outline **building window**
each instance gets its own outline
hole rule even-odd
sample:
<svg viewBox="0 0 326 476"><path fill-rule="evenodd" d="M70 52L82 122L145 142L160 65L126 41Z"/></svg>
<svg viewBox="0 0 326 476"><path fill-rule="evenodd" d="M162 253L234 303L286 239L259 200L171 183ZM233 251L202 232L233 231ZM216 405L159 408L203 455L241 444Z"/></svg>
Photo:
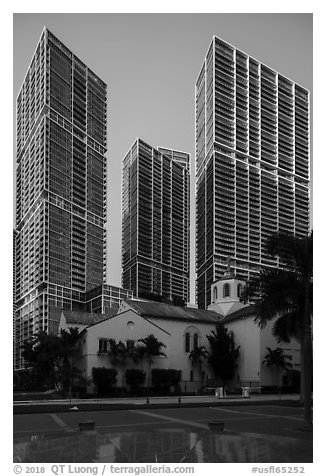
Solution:
<svg viewBox="0 0 326 476"><path fill-rule="evenodd" d="M198 328L194 326L190 326L185 329L184 335L185 345L185 352L188 353L199 347L200 337L200 333Z"/></svg>
<svg viewBox="0 0 326 476"><path fill-rule="evenodd" d="M99 354L103 354L108 352L108 339L102 339L104 338L100 339L99 340L99 348L98 352Z"/></svg>
<svg viewBox="0 0 326 476"><path fill-rule="evenodd" d="M196 332L193 337L193 349L194 349L198 348L198 335Z"/></svg>
<svg viewBox="0 0 326 476"><path fill-rule="evenodd" d="M217 287L214 287L213 296L213 301L216 302L218 297L218 294Z"/></svg>
<svg viewBox="0 0 326 476"><path fill-rule="evenodd" d="M230 284L226 283L225 285L224 283L223 290L223 297L229 297L230 295Z"/></svg>
<svg viewBox="0 0 326 476"><path fill-rule="evenodd" d="M242 292L242 285L239 283L237 286L237 297L241 298L240 297Z"/></svg>
<svg viewBox="0 0 326 476"><path fill-rule="evenodd" d="M187 332L185 335L185 351L186 353L190 353L190 334Z"/></svg>

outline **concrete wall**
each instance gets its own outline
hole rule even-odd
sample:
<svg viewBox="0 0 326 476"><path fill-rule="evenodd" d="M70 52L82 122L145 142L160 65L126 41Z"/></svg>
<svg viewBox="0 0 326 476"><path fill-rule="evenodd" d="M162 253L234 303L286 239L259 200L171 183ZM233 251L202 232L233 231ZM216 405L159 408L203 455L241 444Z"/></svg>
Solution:
<svg viewBox="0 0 326 476"><path fill-rule="evenodd" d="M235 377L233 382L235 386L244 381L259 381L260 364L259 360L260 352L260 331L254 323L252 318L250 319L246 318L230 322L225 324L229 331L234 333L235 344L239 346L240 344L238 366Z"/></svg>
<svg viewBox="0 0 326 476"><path fill-rule="evenodd" d="M261 330L252 317L245 317L247 318L226 323L226 327L234 332L236 345L241 345L239 363L237 371L240 381L259 381L261 386L268 386L277 385L277 370L273 367L266 367L262 363L268 351L266 347L273 349L279 347L284 349L284 352L292 357L293 369L300 370L300 346L298 342L293 339L290 343L278 343L272 333L272 329L274 321L267 323L266 327Z"/></svg>
<svg viewBox="0 0 326 476"><path fill-rule="evenodd" d="M260 352L261 372L261 384L267 386L278 385L278 375L277 371L275 367L269 367L269 368L262 364L262 362L268 352L266 348L267 346L274 350L275 348L279 347L283 349L285 354L291 356L292 369L296 370L300 370L300 344L294 339L291 340L290 343L278 343L275 338L272 334L272 328L275 321L270 321L272 322L268 322L265 328L261 330ZM286 372L281 372L281 377L284 373Z"/></svg>

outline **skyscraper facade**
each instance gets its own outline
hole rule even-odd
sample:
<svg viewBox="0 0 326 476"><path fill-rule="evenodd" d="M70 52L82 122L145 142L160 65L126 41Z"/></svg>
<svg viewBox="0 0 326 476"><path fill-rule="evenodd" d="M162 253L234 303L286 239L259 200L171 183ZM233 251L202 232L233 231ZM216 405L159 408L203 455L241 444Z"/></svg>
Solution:
<svg viewBox="0 0 326 476"><path fill-rule="evenodd" d="M309 233L309 155L310 99L308 90L215 36L210 45L196 83L196 187L197 299L199 308L206 308L211 302L210 285L222 276L230 259L237 277L246 280L263 267L278 267L278 261L267 256L264 246L269 235L274 232L287 232L300 237Z"/></svg>
<svg viewBox="0 0 326 476"><path fill-rule="evenodd" d="M187 302L189 298L189 229L190 225L189 210L189 176L190 154L165 148L154 148L138 138L123 160L122 224L122 284L124 288L132 289L136 297L160 300L164 299L176 302Z"/></svg>
<svg viewBox="0 0 326 476"><path fill-rule="evenodd" d="M126 299L133 299L133 290L126 289L108 284L103 284L85 293L85 312L92 313L96 313L105 314L112 309L119 309L121 302Z"/></svg>
<svg viewBox="0 0 326 476"><path fill-rule="evenodd" d="M16 325L16 347L37 331L56 332L61 308L72 309L82 306L85 292L104 283L105 272L106 171L106 84L83 63L48 30L44 28L17 99L17 134L16 157L17 161L16 208L16 296L17 302ZM20 367L22 363L19 351L16 368Z"/></svg>
<svg viewBox="0 0 326 476"><path fill-rule="evenodd" d="M16 312L17 308L16 299L16 240L17 232L14 228L13 233L13 243L12 241L13 247L13 360L15 363L16 357L16 345L15 347L16 339Z"/></svg>

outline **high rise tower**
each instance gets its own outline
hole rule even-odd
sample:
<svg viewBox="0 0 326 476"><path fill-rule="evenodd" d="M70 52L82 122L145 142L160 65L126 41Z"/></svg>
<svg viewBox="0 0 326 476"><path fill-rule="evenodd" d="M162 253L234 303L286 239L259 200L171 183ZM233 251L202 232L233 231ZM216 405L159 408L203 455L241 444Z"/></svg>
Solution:
<svg viewBox="0 0 326 476"><path fill-rule="evenodd" d="M189 180L190 154L163 148L154 148L138 138L125 157L123 163L122 230L122 265L123 269L122 280L123 287L132 289L135 296L140 297L159 300L164 299L173 301L177 303L187 302L189 298Z"/></svg>
<svg viewBox="0 0 326 476"><path fill-rule="evenodd" d="M16 292L17 304L16 335L17 347L36 331L56 332L60 315L60 308L75 309L82 305L85 292L103 283L105 272L106 168L106 84L83 63L50 32L44 28L17 99L17 181L16 204ZM20 350L17 354L16 368L21 367Z"/></svg>
<svg viewBox="0 0 326 476"><path fill-rule="evenodd" d="M239 279L246 280L263 266L278 266L277 260L271 260L264 250L265 241L272 232L287 232L301 237L309 232L309 91L265 65L214 36L209 48L196 83L196 156L197 290L198 307L205 308L211 303L210 285L224 274L228 259L232 258L233 269Z"/></svg>

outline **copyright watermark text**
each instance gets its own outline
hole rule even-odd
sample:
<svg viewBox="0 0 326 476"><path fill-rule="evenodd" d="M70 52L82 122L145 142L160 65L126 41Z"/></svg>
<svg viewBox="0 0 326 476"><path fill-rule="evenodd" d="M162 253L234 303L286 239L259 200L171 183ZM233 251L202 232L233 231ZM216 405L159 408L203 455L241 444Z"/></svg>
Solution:
<svg viewBox="0 0 326 476"><path fill-rule="evenodd" d="M36 465L32 466L15 464L12 471L16 474L45 474L43 475L52 474L57 476L77 474L102 475L102 476L112 474L129 475L127 474L138 476L142 474L195 474L194 466L175 466L162 464L160 465L149 464L141 465L125 466L109 464L101 466L99 465L87 465L55 464L44 466L40 466Z"/></svg>

